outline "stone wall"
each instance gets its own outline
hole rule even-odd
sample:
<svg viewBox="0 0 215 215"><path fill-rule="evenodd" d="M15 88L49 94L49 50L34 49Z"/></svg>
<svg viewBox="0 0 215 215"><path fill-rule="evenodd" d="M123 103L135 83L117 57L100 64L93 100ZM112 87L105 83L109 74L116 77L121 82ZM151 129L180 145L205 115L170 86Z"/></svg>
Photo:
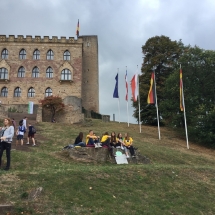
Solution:
<svg viewBox="0 0 215 215"><path fill-rule="evenodd" d="M83 107L87 110L92 110L95 112L99 113L99 79L98 58L98 40L97 36L82 36L83 42L83 71L82 100Z"/></svg>

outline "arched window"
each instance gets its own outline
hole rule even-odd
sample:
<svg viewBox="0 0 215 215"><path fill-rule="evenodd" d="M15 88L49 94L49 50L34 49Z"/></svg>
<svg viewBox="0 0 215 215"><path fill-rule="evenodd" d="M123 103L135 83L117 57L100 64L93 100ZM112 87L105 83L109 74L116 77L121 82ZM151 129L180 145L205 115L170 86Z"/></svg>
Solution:
<svg viewBox="0 0 215 215"><path fill-rule="evenodd" d="M45 96L47 97L52 95L52 89L51 88L47 88L45 91Z"/></svg>
<svg viewBox="0 0 215 215"><path fill-rule="evenodd" d="M0 79L8 79L8 72L6 68L0 68Z"/></svg>
<svg viewBox="0 0 215 215"><path fill-rule="evenodd" d="M35 92L34 88L30 87L32 88L29 88L28 93L28 97L34 97L35 96Z"/></svg>
<svg viewBox="0 0 215 215"><path fill-rule="evenodd" d="M22 78L25 77L25 71L24 67L20 67L18 71L18 76L16 76Z"/></svg>
<svg viewBox="0 0 215 215"><path fill-rule="evenodd" d="M7 49L3 49L2 53L1 54L2 59L8 59L8 50Z"/></svg>
<svg viewBox="0 0 215 215"><path fill-rule="evenodd" d="M32 71L32 77L34 78L38 78L39 76L39 71L38 67L34 67Z"/></svg>
<svg viewBox="0 0 215 215"><path fill-rule="evenodd" d="M33 59L37 60L40 59L40 51L37 49L36 49L33 54Z"/></svg>
<svg viewBox="0 0 215 215"><path fill-rule="evenodd" d="M49 50L47 53L47 60L53 60L54 56L54 54L52 50Z"/></svg>
<svg viewBox="0 0 215 215"><path fill-rule="evenodd" d="M22 59L26 59L26 50L24 49L22 49L19 54L19 58Z"/></svg>
<svg viewBox="0 0 215 215"><path fill-rule="evenodd" d="M64 53L64 60L70 60L70 53L67 49Z"/></svg>
<svg viewBox="0 0 215 215"><path fill-rule="evenodd" d="M46 71L46 77L49 78L53 78L53 71L51 67L48 67Z"/></svg>
<svg viewBox="0 0 215 215"><path fill-rule="evenodd" d="M71 80L71 73L69 69L64 69L63 71L62 69L61 76L61 80Z"/></svg>
<svg viewBox="0 0 215 215"><path fill-rule="evenodd" d="M18 86L16 89L15 87L14 93L14 97L20 97L21 95L21 90Z"/></svg>
<svg viewBox="0 0 215 215"><path fill-rule="evenodd" d="M4 86L1 90L1 97L7 97L8 93L8 89L5 87Z"/></svg>

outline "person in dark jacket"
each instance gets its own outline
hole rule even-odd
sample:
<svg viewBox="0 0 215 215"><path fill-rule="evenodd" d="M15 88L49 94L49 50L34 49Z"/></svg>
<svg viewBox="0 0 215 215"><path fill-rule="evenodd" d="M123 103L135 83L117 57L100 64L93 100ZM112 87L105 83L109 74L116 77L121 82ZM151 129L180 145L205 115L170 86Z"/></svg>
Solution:
<svg viewBox="0 0 215 215"><path fill-rule="evenodd" d="M35 133L34 130L35 130L33 126L29 123L28 126L28 132L27 143L25 144L29 145L29 140L31 137L33 144L32 146L36 146L35 141L35 136L34 138Z"/></svg>
<svg viewBox="0 0 215 215"><path fill-rule="evenodd" d="M74 146L77 146L86 147L86 145L83 141L83 132L80 132L78 136L76 137L75 141Z"/></svg>

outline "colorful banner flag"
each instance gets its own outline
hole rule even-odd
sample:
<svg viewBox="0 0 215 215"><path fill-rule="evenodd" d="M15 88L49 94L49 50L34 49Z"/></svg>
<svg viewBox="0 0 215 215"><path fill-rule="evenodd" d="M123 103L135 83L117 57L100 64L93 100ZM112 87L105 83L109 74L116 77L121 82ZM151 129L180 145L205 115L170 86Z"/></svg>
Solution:
<svg viewBox="0 0 215 215"><path fill-rule="evenodd" d="M136 102L137 100L138 92L138 88L137 83L138 85L137 80L137 74L135 74L132 79L131 82L131 86L133 101Z"/></svg>
<svg viewBox="0 0 215 215"><path fill-rule="evenodd" d="M155 80L155 77L154 70L151 75L150 86L149 93L148 94L147 103L150 104L155 104L156 103L155 98L155 82L154 84Z"/></svg>
<svg viewBox="0 0 215 215"><path fill-rule="evenodd" d="M79 29L80 31L79 24L79 20L78 18L77 28L76 29L76 34L78 38L79 36Z"/></svg>
<svg viewBox="0 0 215 215"><path fill-rule="evenodd" d="M113 96L113 98L119 98L118 89L118 72L115 78L116 82L114 91Z"/></svg>
<svg viewBox="0 0 215 215"><path fill-rule="evenodd" d="M126 89L126 93L125 100L128 101L128 87L127 74L127 69L126 72L125 79Z"/></svg>
<svg viewBox="0 0 215 215"><path fill-rule="evenodd" d="M33 102L28 102L28 114L33 114L33 110L34 104Z"/></svg>
<svg viewBox="0 0 215 215"><path fill-rule="evenodd" d="M182 69L180 69L180 110L183 111L184 111L184 108L183 99L184 101L183 96L183 86L182 73Z"/></svg>

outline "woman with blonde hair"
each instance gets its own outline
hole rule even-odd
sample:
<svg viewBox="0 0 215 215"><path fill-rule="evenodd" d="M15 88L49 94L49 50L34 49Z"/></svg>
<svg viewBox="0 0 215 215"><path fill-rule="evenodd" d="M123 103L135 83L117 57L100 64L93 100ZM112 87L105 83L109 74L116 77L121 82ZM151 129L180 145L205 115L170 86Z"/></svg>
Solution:
<svg viewBox="0 0 215 215"><path fill-rule="evenodd" d="M135 157L134 148L132 144L133 144L133 140L129 135L128 133L125 133L125 136L123 142L124 146L129 150L132 157Z"/></svg>
<svg viewBox="0 0 215 215"><path fill-rule="evenodd" d="M1 168L1 163L2 157L4 150L6 150L7 164L4 170L9 170L10 166L10 158L11 144L13 139L14 133L14 125L13 127L11 119L7 118L5 118L4 121L4 127L0 127L0 135L1 133L0 142L0 166Z"/></svg>

